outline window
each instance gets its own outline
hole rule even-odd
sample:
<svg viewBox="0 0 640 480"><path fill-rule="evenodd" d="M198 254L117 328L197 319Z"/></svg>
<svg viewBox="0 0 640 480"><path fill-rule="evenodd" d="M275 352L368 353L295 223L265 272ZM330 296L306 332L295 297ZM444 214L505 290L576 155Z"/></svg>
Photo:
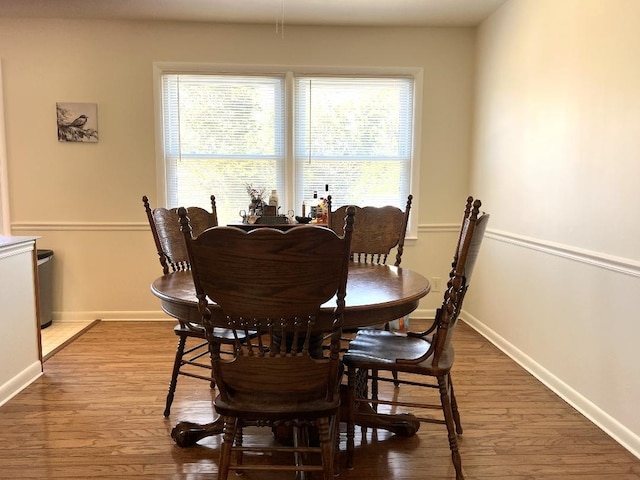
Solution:
<svg viewBox="0 0 640 480"><path fill-rule="evenodd" d="M404 207L409 193L416 195L416 182L415 107L416 73L360 72L356 74L331 71L321 74L287 69L275 73L247 72L225 73L161 67L156 70L161 88L162 182L167 206L191 205L208 206L211 193L216 195L220 224L239 222L239 211L248 208L247 184L265 189L265 201L272 189L277 189L282 206L280 214L292 209L299 215L303 200L310 201L315 190L320 198L330 193L334 206L349 204Z"/></svg>
<svg viewBox="0 0 640 480"><path fill-rule="evenodd" d="M378 206L393 205L404 208L410 185L412 146L413 81L405 78L389 78L297 77L295 81L295 133L296 191L307 195L319 186L329 185L329 192L335 205L353 204ZM302 201L299 194L297 200Z"/></svg>
<svg viewBox="0 0 640 480"><path fill-rule="evenodd" d="M162 76L163 92L164 159L166 180L167 206L199 206L209 208L209 195L216 195L220 222L226 223L238 221L238 209L247 208L248 200L245 183L284 191L284 79L280 77L257 77L217 75L171 75Z"/></svg>

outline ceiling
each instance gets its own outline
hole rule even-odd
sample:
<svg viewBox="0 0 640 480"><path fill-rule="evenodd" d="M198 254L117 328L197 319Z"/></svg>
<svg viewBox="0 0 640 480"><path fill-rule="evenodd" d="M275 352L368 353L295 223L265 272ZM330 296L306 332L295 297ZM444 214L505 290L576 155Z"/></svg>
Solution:
<svg viewBox="0 0 640 480"><path fill-rule="evenodd" d="M205 22L269 24L278 22L289 25L384 26L475 26L508 0L0 0L0 17L65 18L200 21Z"/></svg>

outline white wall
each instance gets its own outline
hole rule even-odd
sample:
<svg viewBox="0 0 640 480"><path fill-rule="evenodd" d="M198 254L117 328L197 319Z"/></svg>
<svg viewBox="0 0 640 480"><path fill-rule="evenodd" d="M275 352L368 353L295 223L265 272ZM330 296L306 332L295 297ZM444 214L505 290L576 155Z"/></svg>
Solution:
<svg viewBox="0 0 640 480"><path fill-rule="evenodd" d="M640 329L634 301L640 289L640 224L636 210L640 200L640 64L636 48L640 43L640 3L636 0L511 0L480 26L478 41L478 76L471 186L492 214L489 232L466 304L471 323L640 457L640 418L637 414L637 400L640 396Z"/></svg>
<svg viewBox="0 0 640 480"><path fill-rule="evenodd" d="M18 392L36 379L42 373L42 365L40 359L38 321L36 306L35 256L34 251L36 239L31 237L6 237L0 235L0 321L0 327L4 333L0 338L0 405L4 404Z"/></svg>
<svg viewBox="0 0 640 480"><path fill-rule="evenodd" d="M419 203L413 206L419 222L419 239L407 246L403 263L427 275L445 277L455 238L454 226L467 195L475 57L475 29L469 28L335 28L287 26L284 39L274 32L273 25L253 26L169 23L0 18L0 56L3 60L4 90L11 227L13 235L40 235L39 248L54 249L53 320L105 318L159 318L159 302L150 294L149 284L161 272L140 199L145 193L156 205L156 177L152 62L200 62L296 65L406 66L424 68L423 115L421 142L421 187ZM55 102L98 103L99 144L58 143L56 135ZM425 316L438 304L439 295L429 295L420 306Z"/></svg>

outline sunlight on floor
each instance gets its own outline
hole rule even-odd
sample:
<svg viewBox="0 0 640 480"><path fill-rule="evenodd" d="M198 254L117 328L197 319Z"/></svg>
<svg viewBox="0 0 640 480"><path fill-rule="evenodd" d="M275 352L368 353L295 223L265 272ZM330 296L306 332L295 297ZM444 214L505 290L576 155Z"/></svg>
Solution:
<svg viewBox="0 0 640 480"><path fill-rule="evenodd" d="M68 341L87 327L93 323L93 321L71 322L54 321L50 326L41 330L42 352L43 358L50 354L64 345Z"/></svg>

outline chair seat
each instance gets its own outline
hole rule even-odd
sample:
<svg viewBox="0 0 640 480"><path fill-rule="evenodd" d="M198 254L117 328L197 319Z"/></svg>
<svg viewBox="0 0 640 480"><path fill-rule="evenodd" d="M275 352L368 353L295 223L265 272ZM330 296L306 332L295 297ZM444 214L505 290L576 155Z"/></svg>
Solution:
<svg viewBox="0 0 640 480"><path fill-rule="evenodd" d="M431 338L414 337L399 333L382 330L369 329L360 331L350 343L348 350L343 359L344 365L377 370L392 370L402 372L436 375L450 371L455 356L453 345L444 350L439 362L438 368L433 368L431 355L416 363L398 363L397 359L418 359L426 355L431 346Z"/></svg>
<svg viewBox="0 0 640 480"><path fill-rule="evenodd" d="M182 324L178 323L174 328L174 334L181 336L185 336L199 338L205 338L205 333L204 328L200 325L191 323L189 324Z"/></svg>
<svg viewBox="0 0 640 480"><path fill-rule="evenodd" d="M311 419L333 415L340 406L339 394L335 396L335 400L331 402L327 401L324 397L309 401L291 403L291 395L259 395L254 393L247 394L236 394L226 403L219 394L216 398L214 403L216 411L221 415L240 416L246 420L267 420L300 419Z"/></svg>
<svg viewBox="0 0 640 480"><path fill-rule="evenodd" d="M257 420L296 419L312 419L329 416L335 413L340 406L340 398L339 391L344 371L343 366L339 364L339 370L334 387L335 395L332 401L327 400L326 390L304 396L292 392L264 393L256 394L255 391L249 393L241 392L229 392L229 398L226 402L219 394L214 401L215 409L220 415L241 416L246 419ZM296 395L296 402L291 400Z"/></svg>
<svg viewBox="0 0 640 480"><path fill-rule="evenodd" d="M202 325L194 323L190 323L188 324L177 324L174 328L174 333L179 336L184 336L204 339L206 336L204 327ZM227 329L216 327L214 329L214 334L217 338L221 339L221 343L233 344L234 340L233 332ZM244 335L239 334L240 341L244 338ZM251 336L255 335L255 332L249 332Z"/></svg>

